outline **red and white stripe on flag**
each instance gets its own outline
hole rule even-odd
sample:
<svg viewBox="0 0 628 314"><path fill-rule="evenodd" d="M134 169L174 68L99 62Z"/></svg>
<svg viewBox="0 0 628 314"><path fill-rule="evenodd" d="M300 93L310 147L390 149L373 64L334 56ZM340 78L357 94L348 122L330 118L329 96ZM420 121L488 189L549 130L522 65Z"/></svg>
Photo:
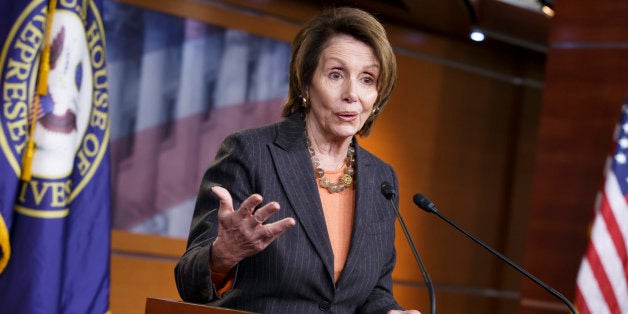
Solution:
<svg viewBox="0 0 628 314"><path fill-rule="evenodd" d="M628 234L628 207L627 203L628 189L628 116L627 107L623 106L622 115L615 133L615 148L607 163L604 185L600 192L595 206L596 210L591 230L589 244L581 263L577 278L575 305L581 314L591 313L596 314L628 314L628 256L627 252Z"/></svg>

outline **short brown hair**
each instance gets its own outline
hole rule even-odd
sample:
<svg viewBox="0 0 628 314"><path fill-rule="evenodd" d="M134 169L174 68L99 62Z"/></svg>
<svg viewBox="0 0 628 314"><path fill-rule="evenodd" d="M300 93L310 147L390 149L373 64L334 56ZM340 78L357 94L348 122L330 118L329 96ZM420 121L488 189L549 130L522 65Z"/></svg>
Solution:
<svg viewBox="0 0 628 314"><path fill-rule="evenodd" d="M328 40L333 36L339 34L346 34L366 44L371 47L380 65L380 71L377 83L378 97L374 104L375 113L368 118L364 125L357 133L361 136L366 136L370 133L373 124L378 115L386 105L396 81L396 59L383 26L374 16L362 10L355 8L343 7L325 10L306 23L297 34L292 43L292 57L290 62L288 98L283 108L282 116L286 117L297 110L305 110L301 98L305 96L305 90L310 83L319 61L320 54Z"/></svg>

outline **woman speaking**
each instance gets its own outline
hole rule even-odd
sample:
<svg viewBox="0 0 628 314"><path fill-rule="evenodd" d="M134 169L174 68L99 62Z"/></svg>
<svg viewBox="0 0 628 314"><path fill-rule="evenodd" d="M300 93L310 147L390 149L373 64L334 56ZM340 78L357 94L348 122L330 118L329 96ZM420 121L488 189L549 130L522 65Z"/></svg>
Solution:
<svg viewBox="0 0 628 314"><path fill-rule="evenodd" d="M395 216L388 201L380 192L381 183L387 181L397 186L397 177L392 167L359 146L356 135L367 136L386 105L396 80L396 60L382 25L370 14L355 8L338 8L322 12L304 25L293 40L288 97L283 109L281 122L232 134L224 140L214 161L204 174L197 199L186 251L175 268L176 283L182 300L262 313L317 313L323 311L338 313L420 313L414 310L403 311L393 298L391 274L395 265Z"/></svg>

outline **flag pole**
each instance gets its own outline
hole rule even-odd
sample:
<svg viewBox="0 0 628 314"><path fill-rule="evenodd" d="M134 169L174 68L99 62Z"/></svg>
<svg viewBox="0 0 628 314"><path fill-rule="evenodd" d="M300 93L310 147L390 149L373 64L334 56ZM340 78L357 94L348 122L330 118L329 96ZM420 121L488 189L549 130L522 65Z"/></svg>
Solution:
<svg viewBox="0 0 628 314"><path fill-rule="evenodd" d="M30 181L32 176L32 162L35 148L34 137L35 129L37 118L37 114L40 104L40 97L47 95L48 76L50 68L49 62L50 58L50 39L54 13L56 12L57 0L50 0L48 6L48 11L44 33L44 44L40 61L37 82L37 89L34 98L30 118L30 125L26 148L26 150L23 156L22 167L20 178L24 181Z"/></svg>

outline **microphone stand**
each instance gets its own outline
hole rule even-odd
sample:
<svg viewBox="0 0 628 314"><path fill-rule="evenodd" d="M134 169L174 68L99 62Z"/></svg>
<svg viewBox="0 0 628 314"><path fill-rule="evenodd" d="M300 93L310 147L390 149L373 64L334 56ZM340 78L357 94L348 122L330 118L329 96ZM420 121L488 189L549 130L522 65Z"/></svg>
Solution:
<svg viewBox="0 0 628 314"><path fill-rule="evenodd" d="M397 207L394 203L393 198L395 192L391 185L386 182L382 183L382 192L384 195L390 202L394 210L397 217L414 256L420 268L425 282L428 289L430 304L430 313L435 314L436 310L435 294L432 282L426 270L413 241L410 235L403 219Z"/></svg>
<svg viewBox="0 0 628 314"><path fill-rule="evenodd" d="M479 239L469 233L440 213L429 199L423 195L419 194L415 194L413 198L415 204L426 212L434 214L458 230L493 254L498 257L516 270L536 283L548 292L562 301L569 309L574 314L578 314L578 312L570 301L560 293L549 286L528 272L505 256L495 250Z"/></svg>

